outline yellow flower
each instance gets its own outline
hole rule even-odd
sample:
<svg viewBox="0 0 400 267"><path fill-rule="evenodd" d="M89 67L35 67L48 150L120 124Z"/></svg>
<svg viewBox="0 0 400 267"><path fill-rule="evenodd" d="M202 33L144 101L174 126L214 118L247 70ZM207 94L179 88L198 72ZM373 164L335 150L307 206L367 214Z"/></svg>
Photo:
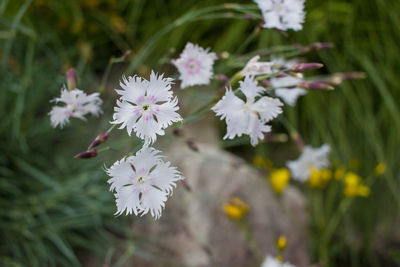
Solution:
<svg viewBox="0 0 400 267"><path fill-rule="evenodd" d="M376 166L375 170L375 174L379 176L383 175L385 173L386 169L386 164L382 162L381 162Z"/></svg>
<svg viewBox="0 0 400 267"><path fill-rule="evenodd" d="M308 185L312 188L322 188L326 187L326 186L332 177L332 171L328 169L324 169L318 170L312 167L310 169L310 177L308 181Z"/></svg>
<svg viewBox="0 0 400 267"><path fill-rule="evenodd" d="M236 197L234 197L231 199L231 203L224 204L223 209L226 215L227 214L231 219L236 220L238 220L242 218L243 216L249 212L250 208L250 206L246 203L240 199Z"/></svg>
<svg viewBox="0 0 400 267"><path fill-rule="evenodd" d="M287 240L285 236L280 236L277 241L277 247L279 251L282 251L286 248Z"/></svg>
<svg viewBox="0 0 400 267"><path fill-rule="evenodd" d="M224 207L224 212L232 219L236 220L240 219L243 215L243 213L239 207L229 204L225 204Z"/></svg>
<svg viewBox="0 0 400 267"><path fill-rule="evenodd" d="M290 179L290 174L289 170L285 168L280 168L282 169L276 169L272 171L271 172L269 177L271 185L273 189L277 194L281 194L287 185Z"/></svg>
<svg viewBox="0 0 400 267"><path fill-rule="evenodd" d="M345 172L343 168L340 167L336 169L334 173L334 176L335 180L339 181L340 180L343 178L344 174L344 172Z"/></svg>
<svg viewBox="0 0 400 267"><path fill-rule="evenodd" d="M343 192L345 196L350 197L354 197L358 196L367 197L370 193L370 189L366 186L362 184L362 180L361 177L356 174L352 172L347 172L344 178L344 190Z"/></svg>

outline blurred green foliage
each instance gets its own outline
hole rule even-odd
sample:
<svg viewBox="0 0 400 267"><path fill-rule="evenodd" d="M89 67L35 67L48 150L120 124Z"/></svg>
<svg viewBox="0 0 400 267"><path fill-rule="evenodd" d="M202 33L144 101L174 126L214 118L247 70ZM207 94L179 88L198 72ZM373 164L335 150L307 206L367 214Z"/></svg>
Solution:
<svg viewBox="0 0 400 267"><path fill-rule="evenodd" d="M58 95L60 87L65 81L63 74L68 67L76 67L80 76L79 87L91 92L99 88L102 75L111 57L121 55L128 50L132 51L124 67L130 72L147 73L152 68L173 69L166 64L171 56L175 57L188 40L219 52L228 51L232 56L281 44L332 42L337 46L333 49L312 54L310 60L325 62L327 72L362 70L369 76L364 80L347 82L333 93L311 93L301 99L298 105L285 111L290 121L299 131L307 143L315 146L328 142L333 148L334 166L346 166L353 158L359 161L358 173L366 178L371 176L378 161L386 163L387 169L383 179L373 179L370 198L356 199L329 243L329 260L333 266L377 266L393 262L387 250L398 251L399 247L393 247L393 224L398 221L398 211L400 207L399 174L400 142L399 85L400 53L398 46L400 42L400 0L328 0L324 1L306 0L307 18L302 32L289 32L288 37L272 30L257 31L256 26L260 23L258 10L252 1L235 1L243 6L228 5L222 0L187 1L135 0L16 0L1 0L0 5L0 47L2 88L0 92L0 176L0 223L1 227L0 264L7 266L37 266L80 265L75 252L82 248L101 253L112 238L108 229L128 229L128 224L120 218L113 218L114 204L112 193L107 192L106 178L101 168L102 160L82 161L73 160L71 156L86 147L97 133L106 129L109 118L97 121L89 119L89 125L75 119L63 130L51 129L47 114L50 109L48 101ZM311 251L313 262L319 261L320 240L326 228L326 222L319 223L312 221L310 225ZM286 146L265 144L257 148L267 155L282 154L281 161L297 156ZM232 74L232 66L218 65L217 73ZM104 104L105 112L111 112L113 97L109 97ZM323 217L328 220L331 214L324 209ZM322 196L311 196L311 200L319 201Z"/></svg>

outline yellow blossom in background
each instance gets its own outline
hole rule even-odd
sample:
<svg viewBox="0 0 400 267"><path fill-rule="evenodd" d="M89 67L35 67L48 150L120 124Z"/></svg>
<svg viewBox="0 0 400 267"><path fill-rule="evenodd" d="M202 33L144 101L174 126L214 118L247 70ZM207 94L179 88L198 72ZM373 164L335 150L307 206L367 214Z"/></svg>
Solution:
<svg viewBox="0 0 400 267"><path fill-rule="evenodd" d="M324 169L318 170L314 168L311 167L310 170L310 176L308 182L309 187L314 188L322 188L326 187L326 186L331 179L332 177L332 171L329 169Z"/></svg>
<svg viewBox="0 0 400 267"><path fill-rule="evenodd" d="M232 219L236 220L240 219L243 215L243 213L239 207L229 204L225 204L223 208L225 213Z"/></svg>
<svg viewBox="0 0 400 267"><path fill-rule="evenodd" d="M379 176L383 175L385 173L386 169L386 164L382 162L381 162L376 166L375 170L375 174Z"/></svg>
<svg viewBox="0 0 400 267"><path fill-rule="evenodd" d="M279 251L282 251L286 248L287 240L285 236L280 236L277 241L277 247Z"/></svg>
<svg viewBox="0 0 400 267"><path fill-rule="evenodd" d="M343 192L345 196L350 197L354 197L358 196L367 197L370 193L370 189L366 186L362 184L362 180L361 177L356 174L352 172L347 172L344 178L344 190Z"/></svg>
<svg viewBox="0 0 400 267"><path fill-rule="evenodd" d="M269 178L271 185L273 189L277 194L281 194L285 188L288 184L290 179L290 173L288 169L284 168L279 168L281 169L276 169L271 171Z"/></svg>
<svg viewBox="0 0 400 267"><path fill-rule="evenodd" d="M230 202L231 203L224 204L223 209L226 215L227 214L231 219L236 220L238 220L242 218L243 216L249 212L250 208L250 206L246 203L240 199L236 197L233 197Z"/></svg>
<svg viewBox="0 0 400 267"><path fill-rule="evenodd" d="M334 173L334 179L338 181L342 179L344 175L345 172L343 168L340 167L336 169Z"/></svg>

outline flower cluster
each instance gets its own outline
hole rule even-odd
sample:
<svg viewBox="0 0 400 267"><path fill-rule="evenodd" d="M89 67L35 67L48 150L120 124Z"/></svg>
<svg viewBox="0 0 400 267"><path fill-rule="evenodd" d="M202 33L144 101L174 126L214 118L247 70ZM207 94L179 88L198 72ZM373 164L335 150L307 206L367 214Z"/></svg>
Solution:
<svg viewBox="0 0 400 267"><path fill-rule="evenodd" d="M227 132L223 139L232 139L237 136L241 136L245 134L249 135L253 146L257 145L260 139L264 139L264 133L271 132L271 126L265 124L278 116L282 111L281 106L283 106L282 102L279 99L261 95L265 89L259 86L253 76L246 76L244 80L240 82L239 90L246 96L246 102L236 96L231 87L227 87L225 95L222 98L212 109L217 115L226 120L227 128Z"/></svg>
<svg viewBox="0 0 400 267"><path fill-rule="evenodd" d="M179 110L177 97L174 97L171 87L172 79L163 77L152 72L149 80L136 76L124 78L120 84L122 90L115 90L120 96L115 107L112 124L121 124L120 129L126 128L129 136L133 130L137 137L144 140L143 148L137 152L135 156L126 157L116 162L107 170L107 174L112 178L107 181L111 184L110 190L115 192L117 211L118 215L124 213L128 214L143 215L149 212L156 220L160 217L166 201L178 181L184 179L175 167L171 167L169 162L163 162L159 151L148 146L156 141L157 135L164 135L164 130L173 123L183 119L176 111Z"/></svg>
<svg viewBox="0 0 400 267"><path fill-rule="evenodd" d="M60 126L62 129L64 125L69 122L70 117L78 118L84 120L87 114L91 114L97 116L102 113L101 107L102 101L99 96L99 93L95 93L88 95L84 92L78 89L74 89L69 91L64 87L61 91L61 96L52 100L52 102L64 104L61 106L55 105L49 113L50 117L51 125L54 127Z"/></svg>
<svg viewBox="0 0 400 267"><path fill-rule="evenodd" d="M354 197L358 196L365 197L369 196L370 192L369 188L363 184L361 177L356 174L352 172L348 172L344 177L344 188L343 192L345 196L350 197Z"/></svg>

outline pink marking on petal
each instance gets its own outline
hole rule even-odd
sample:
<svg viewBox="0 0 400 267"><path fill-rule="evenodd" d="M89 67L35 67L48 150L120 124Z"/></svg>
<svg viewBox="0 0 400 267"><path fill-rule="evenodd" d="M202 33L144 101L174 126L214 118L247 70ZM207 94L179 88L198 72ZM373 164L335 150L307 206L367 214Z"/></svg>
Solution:
<svg viewBox="0 0 400 267"><path fill-rule="evenodd" d="M159 113L160 109L159 107L154 107L153 110L153 114L156 115Z"/></svg>
<svg viewBox="0 0 400 267"><path fill-rule="evenodd" d="M150 96L147 96L149 101L153 103L156 103L157 102L157 98L153 95L148 95Z"/></svg>
<svg viewBox="0 0 400 267"><path fill-rule="evenodd" d="M137 101L138 104L141 104L145 99L145 97L143 96L139 96L141 97L138 97L136 101Z"/></svg>

